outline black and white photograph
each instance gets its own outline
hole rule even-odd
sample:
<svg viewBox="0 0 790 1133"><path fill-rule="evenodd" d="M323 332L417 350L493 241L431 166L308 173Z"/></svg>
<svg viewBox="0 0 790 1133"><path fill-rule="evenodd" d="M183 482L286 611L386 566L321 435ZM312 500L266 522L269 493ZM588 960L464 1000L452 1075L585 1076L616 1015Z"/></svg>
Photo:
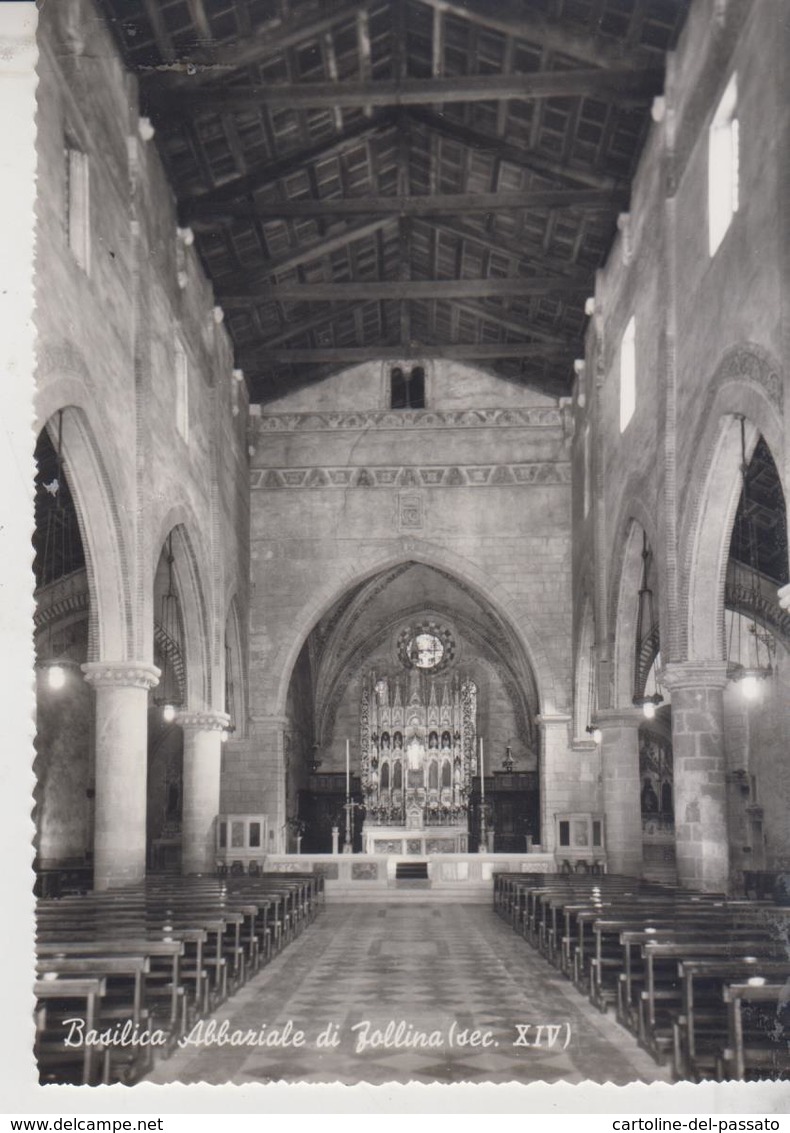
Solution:
<svg viewBox="0 0 790 1133"><path fill-rule="evenodd" d="M75 1085L83 1098L152 1097L174 1086L559 1086L647 1086L636 1109L662 1112L677 1086L696 1087L717 1110L788 1112L790 1067L790 584L786 498L790 476L790 6L783 0L43 0L0 7L0 97L10 112L2 163L6 263L2 271L4 462L9 504L2 528L3 679L23 723L7 754L17 780L3 857L20 876L3 912L21 940L18 1045L42 1098Z"/></svg>

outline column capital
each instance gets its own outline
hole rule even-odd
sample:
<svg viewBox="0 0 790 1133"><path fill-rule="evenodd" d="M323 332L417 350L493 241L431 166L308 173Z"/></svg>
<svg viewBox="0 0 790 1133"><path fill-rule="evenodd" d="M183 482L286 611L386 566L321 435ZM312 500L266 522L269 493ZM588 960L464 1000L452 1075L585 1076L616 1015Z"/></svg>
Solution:
<svg viewBox="0 0 790 1133"><path fill-rule="evenodd" d="M728 682L727 669L727 662L723 660L691 660L680 662L670 662L664 665L659 675L660 682L670 691L698 688L724 688Z"/></svg>
<svg viewBox="0 0 790 1133"><path fill-rule="evenodd" d="M562 727L567 728L572 720L572 716L565 714L540 714L535 718L538 725L543 728L556 727Z"/></svg>
<svg viewBox="0 0 790 1133"><path fill-rule="evenodd" d="M226 730L230 722L230 716L226 713L208 709L197 711L185 711L177 713L175 720L184 730L200 731L209 732Z"/></svg>
<svg viewBox="0 0 790 1133"><path fill-rule="evenodd" d="M158 668L145 662L128 661L124 662L88 662L81 665L85 681L95 688L135 688L149 690L157 685L161 674Z"/></svg>
<svg viewBox="0 0 790 1133"><path fill-rule="evenodd" d="M602 709L593 714L593 724L602 731L609 729L629 727L637 728L645 719L644 715L638 707L624 707L617 709Z"/></svg>

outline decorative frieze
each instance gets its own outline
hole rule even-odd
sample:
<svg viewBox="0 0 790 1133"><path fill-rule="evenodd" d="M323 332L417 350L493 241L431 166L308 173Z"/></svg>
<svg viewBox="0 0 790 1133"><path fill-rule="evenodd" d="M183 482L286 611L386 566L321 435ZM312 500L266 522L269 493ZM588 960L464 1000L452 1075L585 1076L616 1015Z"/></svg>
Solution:
<svg viewBox="0 0 790 1133"><path fill-rule="evenodd" d="M398 466L353 468L348 467L277 468L252 470L250 483L252 489L274 490L304 488L400 488L535 485L565 485L571 482L570 462L536 462L523 464L466 466L444 465L416 467ZM416 514L408 525L416 526Z"/></svg>
<svg viewBox="0 0 790 1133"><path fill-rule="evenodd" d="M261 432L280 432L349 431L431 429L442 428L541 427L562 427L562 411L557 407L533 407L446 411L421 410L325 412L276 414L263 414L253 418L254 429Z"/></svg>

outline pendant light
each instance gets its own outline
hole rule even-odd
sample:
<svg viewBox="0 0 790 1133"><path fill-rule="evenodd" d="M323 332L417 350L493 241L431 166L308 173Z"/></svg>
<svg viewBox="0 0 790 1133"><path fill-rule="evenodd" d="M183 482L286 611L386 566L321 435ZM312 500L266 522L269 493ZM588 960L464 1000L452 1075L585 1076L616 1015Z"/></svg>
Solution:
<svg viewBox="0 0 790 1133"><path fill-rule="evenodd" d="M659 642L658 625L655 615L652 590L648 585L648 563L650 555L646 534L643 530L642 566L641 583L638 595L637 621L635 639L634 692L632 702L635 707L641 708L645 719L654 719L657 707L663 702L663 697L657 688L653 694L646 694L646 686L650 671L645 672L644 659L646 646L651 663L657 655Z"/></svg>

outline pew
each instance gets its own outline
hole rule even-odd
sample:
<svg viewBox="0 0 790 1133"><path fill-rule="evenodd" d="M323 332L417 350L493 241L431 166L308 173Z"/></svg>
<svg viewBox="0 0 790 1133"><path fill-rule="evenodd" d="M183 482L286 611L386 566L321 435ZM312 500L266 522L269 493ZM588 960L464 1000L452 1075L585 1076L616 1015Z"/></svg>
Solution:
<svg viewBox="0 0 790 1133"><path fill-rule="evenodd" d="M81 1085L98 1085L98 1069L104 1057L103 1048L91 1045L76 1047L64 1045L63 1019L72 1015L84 1019L86 1031L95 1027L98 1016L98 1003L107 988L104 978L73 977L35 980L34 991L37 1001L35 1050L41 1084L57 1081L66 1081Z"/></svg>
<svg viewBox="0 0 790 1133"><path fill-rule="evenodd" d="M728 1010L728 1044L723 1055L723 1064L728 1077L739 1080L758 1080L764 1077L775 1078L790 1072L790 1009L790 967L786 979L781 982L769 983L758 977L743 983L732 983L724 990L724 1000Z"/></svg>

